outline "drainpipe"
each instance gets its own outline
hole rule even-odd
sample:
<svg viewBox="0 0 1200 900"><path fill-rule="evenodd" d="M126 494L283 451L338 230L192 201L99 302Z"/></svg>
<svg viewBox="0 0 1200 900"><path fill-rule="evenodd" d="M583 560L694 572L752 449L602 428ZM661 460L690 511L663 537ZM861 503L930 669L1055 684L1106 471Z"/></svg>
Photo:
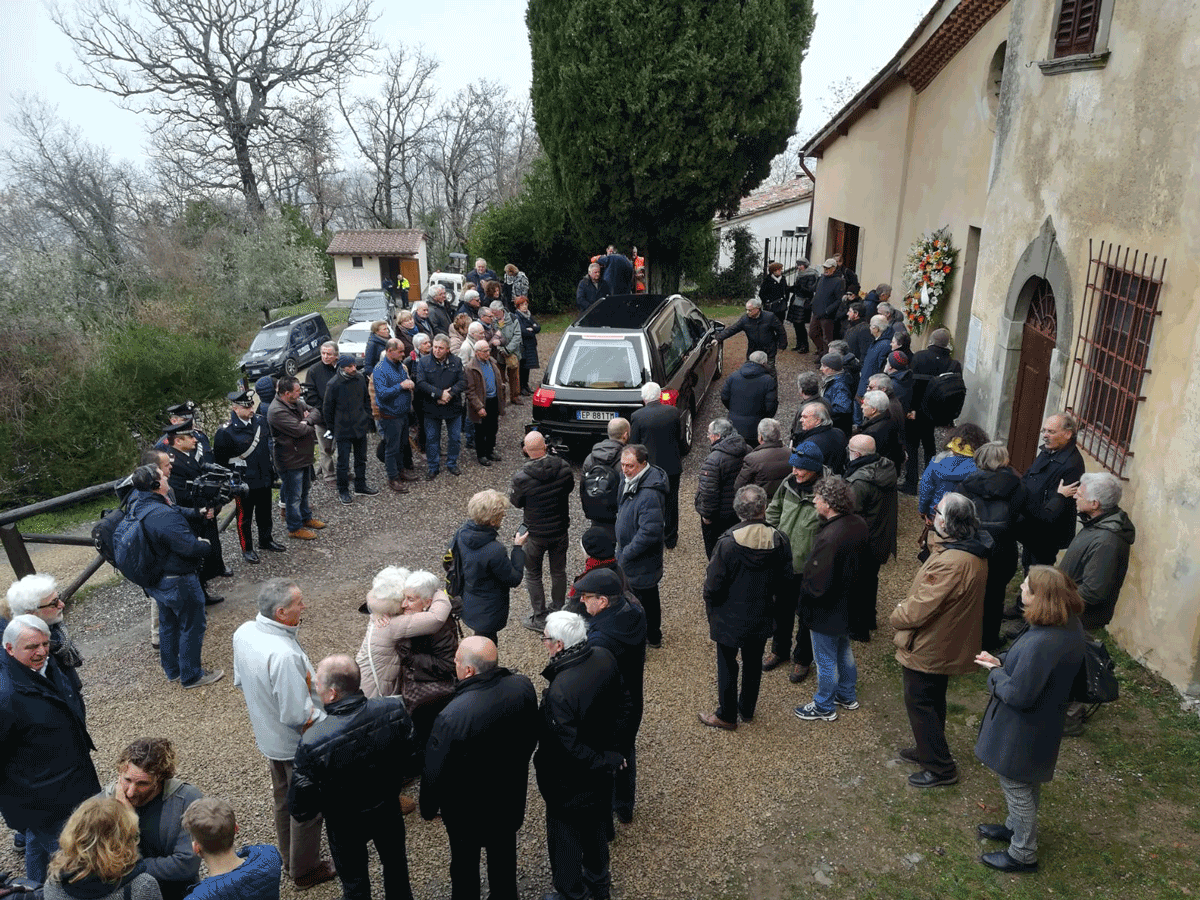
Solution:
<svg viewBox="0 0 1200 900"><path fill-rule="evenodd" d="M813 193L810 202L810 207L808 227L807 245L805 256L811 260L812 232L815 203L815 193L816 185L815 176L806 166L802 152L799 157L800 168L810 180L813 185Z"/></svg>

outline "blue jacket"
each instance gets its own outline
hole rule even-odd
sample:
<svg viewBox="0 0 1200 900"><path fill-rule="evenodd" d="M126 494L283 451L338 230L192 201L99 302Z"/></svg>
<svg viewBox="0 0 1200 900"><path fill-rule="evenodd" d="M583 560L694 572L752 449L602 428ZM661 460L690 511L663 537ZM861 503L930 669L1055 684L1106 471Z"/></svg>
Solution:
<svg viewBox="0 0 1200 900"><path fill-rule="evenodd" d="M729 410L731 421L738 433L753 447L757 444L757 425L763 418L774 417L778 408L778 397L776 380L767 368L757 363L747 361L734 373L727 378L722 386L721 395L722 404Z"/></svg>
<svg viewBox="0 0 1200 900"><path fill-rule="evenodd" d="M632 284L634 272L632 262L622 254L615 253L610 255L600 256L595 260L602 267L602 278L609 286L609 294L632 294Z"/></svg>
<svg viewBox="0 0 1200 900"><path fill-rule="evenodd" d="M951 450L945 450L934 457L922 475L919 486L919 513L923 515L932 515L944 494L957 491L960 484L970 475L974 474L977 470L973 455L961 455Z"/></svg>
<svg viewBox="0 0 1200 900"><path fill-rule="evenodd" d="M203 559L209 554L211 547L208 542L197 538L180 508L170 504L159 494L140 490L135 492L134 504L149 503L152 507L143 521L143 527L161 565L164 576L192 574L198 570Z"/></svg>
<svg viewBox="0 0 1200 900"><path fill-rule="evenodd" d="M662 576L665 527L665 506L670 489L667 475L659 467L650 465L631 494L626 492L627 479L622 475L615 533L617 548L617 561L624 571L630 585L634 589L656 586Z"/></svg>
<svg viewBox="0 0 1200 900"><path fill-rule="evenodd" d="M829 403L833 416L851 416L854 404L851 389L844 375L839 374L826 382L822 389L822 397Z"/></svg>
<svg viewBox="0 0 1200 900"><path fill-rule="evenodd" d="M217 430L214 436L214 456L218 465L232 466L249 488L269 488L274 479L274 468L271 461L270 432L265 417L257 414L244 422L235 414L231 412L230 421ZM253 443L254 447L243 460L233 459L245 453Z"/></svg>
<svg viewBox="0 0 1200 900"><path fill-rule="evenodd" d="M462 553L464 577L463 606L463 621L475 632L497 632L506 626L509 614L510 589L519 586L523 581L525 554L523 548L514 546L509 553L497 538L497 528L479 525L472 520L464 523L457 533L458 548Z"/></svg>
<svg viewBox="0 0 1200 900"><path fill-rule="evenodd" d="M273 844L246 845L237 855L245 860L241 866L225 874L206 878L194 887L187 896L188 900L279 900L282 863L280 853Z"/></svg>
<svg viewBox="0 0 1200 900"><path fill-rule="evenodd" d="M384 417L398 418L408 415L412 406L412 392L400 386L403 382L410 379L409 371L403 361L394 363L385 356L378 361L372 373L376 402Z"/></svg>
<svg viewBox="0 0 1200 900"><path fill-rule="evenodd" d="M23 665L6 652L0 655L0 809L7 824L15 830L38 829L60 824L80 802L97 793L101 789L90 753L95 747L86 728L82 696L75 691L52 656L47 661L46 678Z"/></svg>
<svg viewBox="0 0 1200 900"><path fill-rule="evenodd" d="M870 346L864 358L858 384L857 397L864 397L868 389L868 383L871 376L883 372L891 346L890 327ZM856 422L860 418L856 416Z"/></svg>

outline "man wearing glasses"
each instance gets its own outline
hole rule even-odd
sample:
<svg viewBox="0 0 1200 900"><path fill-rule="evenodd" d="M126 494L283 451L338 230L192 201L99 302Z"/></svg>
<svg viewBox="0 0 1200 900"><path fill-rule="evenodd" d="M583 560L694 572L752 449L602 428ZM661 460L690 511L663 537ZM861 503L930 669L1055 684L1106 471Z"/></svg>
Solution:
<svg viewBox="0 0 1200 900"><path fill-rule="evenodd" d="M28 614L40 617L50 627L50 652L76 692L80 692L82 685L77 670L84 660L69 636L64 621L64 603L60 597L55 577L47 574L32 574L22 578L10 586L7 593L8 608L12 617ZM7 626L8 620L0 615L0 630ZM80 705L84 701L80 693Z"/></svg>

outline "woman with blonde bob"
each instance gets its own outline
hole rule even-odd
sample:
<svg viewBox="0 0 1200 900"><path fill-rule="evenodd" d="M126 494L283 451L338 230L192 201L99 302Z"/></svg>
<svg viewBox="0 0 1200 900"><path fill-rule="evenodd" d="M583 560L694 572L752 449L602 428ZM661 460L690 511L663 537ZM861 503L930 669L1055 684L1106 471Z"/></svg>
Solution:
<svg viewBox="0 0 1200 900"><path fill-rule="evenodd" d="M429 592L429 600L420 608L406 601L406 587L413 574L406 568L388 566L378 573L367 596L366 607L371 617L356 659L361 671L361 688L366 697L393 696L400 694L403 675L401 649L411 638L432 635L440 631L450 619L451 605L445 592L437 589L437 578L429 573L419 573L433 578L433 590Z"/></svg>
<svg viewBox="0 0 1200 900"><path fill-rule="evenodd" d="M1084 633L1078 617L1084 605L1071 578L1053 566L1033 565L1021 587L1024 615L1030 627L1015 641L1002 660L985 651L977 655L975 662L989 670L988 683L991 692L975 749L976 756L998 775L1009 813L1004 824L978 824L976 833L982 839L1008 842L1008 849L982 855L981 862L1002 872L1031 872L1037 870L1037 815L1041 784L1052 780L1063 734L1070 691L1084 656Z"/></svg>
<svg viewBox="0 0 1200 900"><path fill-rule="evenodd" d="M114 799L94 797L83 802L70 816L59 838L60 848L51 861L44 893L46 900L132 900L161 900L161 893L157 882L147 871L139 856L139 825L137 816L132 808Z"/></svg>
<svg viewBox="0 0 1200 900"><path fill-rule="evenodd" d="M484 490L472 496L467 505L469 520L460 527L454 538L455 553L461 553L464 579L463 602L463 621L476 633L498 642L498 632L507 625L510 605L510 589L521 585L524 575L525 554L523 548L529 533L519 533L514 539L510 554L496 536L510 504L506 496L495 490Z"/></svg>

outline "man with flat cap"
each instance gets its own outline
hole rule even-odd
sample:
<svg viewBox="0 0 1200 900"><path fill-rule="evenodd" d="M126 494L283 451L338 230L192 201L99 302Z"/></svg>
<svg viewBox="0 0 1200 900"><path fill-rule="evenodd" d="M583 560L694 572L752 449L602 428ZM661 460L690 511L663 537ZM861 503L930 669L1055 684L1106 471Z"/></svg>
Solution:
<svg viewBox="0 0 1200 900"><path fill-rule="evenodd" d="M420 796L421 817L430 821L440 814L449 839L451 892L454 898L479 898L480 851L486 849L490 899L497 900L517 899L516 835L525 817L529 766L539 727L537 694L529 678L499 665L496 645L486 637L475 635L462 640L454 657L458 683L453 697L434 721L426 749ZM486 792L488 813L481 814L480 800Z"/></svg>
<svg viewBox="0 0 1200 900"><path fill-rule="evenodd" d="M629 701L630 711L621 751L628 765L615 773L613 800L614 811L620 821L627 824L632 821L636 787L636 739L643 713L643 680L646 652L646 616L644 610L630 599L623 588L622 578L609 568L596 568L584 575L574 585L575 597L586 610L588 645L608 649L615 657Z"/></svg>
<svg viewBox="0 0 1200 900"><path fill-rule="evenodd" d="M232 409L230 420L214 434L214 455L218 464L231 468L241 479L248 489L247 495L235 497L238 536L244 559L253 565L261 560L255 550L251 527L253 521L257 526L260 548L281 553L286 548L274 540L272 534L272 485L274 474L269 445L269 430L265 418L253 412L253 401L247 391L228 393Z"/></svg>

